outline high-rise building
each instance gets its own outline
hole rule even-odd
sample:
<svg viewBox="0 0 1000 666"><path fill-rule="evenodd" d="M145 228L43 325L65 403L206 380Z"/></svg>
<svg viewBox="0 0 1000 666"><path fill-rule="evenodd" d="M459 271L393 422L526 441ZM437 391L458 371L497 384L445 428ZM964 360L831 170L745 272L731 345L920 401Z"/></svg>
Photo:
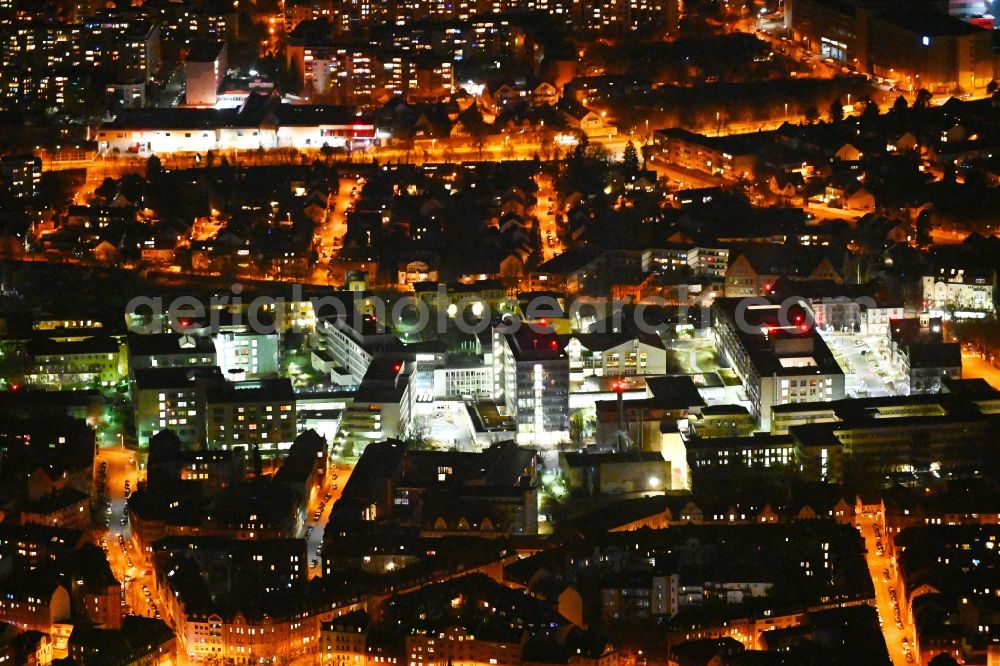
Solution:
<svg viewBox="0 0 1000 666"><path fill-rule="evenodd" d="M185 96L186 104L190 106L207 106L214 107L218 100L218 93L226 72L227 64L227 48L225 42L197 42L191 48L186 58L184 67L186 91Z"/></svg>
<svg viewBox="0 0 1000 666"><path fill-rule="evenodd" d="M8 156L0 158L0 190L5 190L12 199L22 201L31 200L37 193L41 177L42 167L41 160L34 156Z"/></svg>
<svg viewBox="0 0 1000 666"><path fill-rule="evenodd" d="M217 379L199 381L198 393L204 412L204 440L209 448L220 448L227 449L240 445L262 452L273 453L290 447L296 435L295 399L290 380L273 378L256 381L231 382Z"/></svg>
<svg viewBox="0 0 1000 666"><path fill-rule="evenodd" d="M508 332L498 328L494 330L494 335L499 337L503 352L500 360L504 403L507 411L516 421L518 444L550 446L569 439L569 359L555 333L550 329L534 325L521 325L516 331Z"/></svg>

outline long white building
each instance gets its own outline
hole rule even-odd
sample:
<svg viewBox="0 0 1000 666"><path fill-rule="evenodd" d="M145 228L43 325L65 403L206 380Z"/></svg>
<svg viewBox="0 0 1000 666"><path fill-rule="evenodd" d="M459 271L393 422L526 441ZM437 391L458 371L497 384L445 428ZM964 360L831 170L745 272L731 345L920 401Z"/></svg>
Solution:
<svg viewBox="0 0 1000 666"><path fill-rule="evenodd" d="M97 133L98 150L103 153L148 155L179 152L204 153L210 150L250 150L279 148L318 149L326 145L336 148L364 149L371 145L375 137L375 129L372 119L358 115L351 107L318 105L294 105L283 103L278 96L251 93L239 108L217 108L125 109L113 120L102 125Z"/></svg>

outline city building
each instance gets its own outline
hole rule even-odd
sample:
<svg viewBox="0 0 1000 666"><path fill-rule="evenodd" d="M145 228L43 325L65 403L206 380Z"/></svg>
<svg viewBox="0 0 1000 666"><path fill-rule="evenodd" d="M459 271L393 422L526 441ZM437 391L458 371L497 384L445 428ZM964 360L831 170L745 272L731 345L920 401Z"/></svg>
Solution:
<svg viewBox="0 0 1000 666"><path fill-rule="evenodd" d="M780 278L787 282L792 290L796 290L801 282L807 283L817 281L839 284L844 282L843 270L833 253L827 248L816 248L764 242L744 245L730 250L728 267L725 272L725 294L726 298L772 295Z"/></svg>
<svg viewBox="0 0 1000 666"><path fill-rule="evenodd" d="M626 618L653 618L676 615L679 610L679 577L677 573L632 572L615 575L609 574L600 581L601 591L601 613L604 620L609 622L620 621Z"/></svg>
<svg viewBox="0 0 1000 666"><path fill-rule="evenodd" d="M148 446L155 435L165 429L172 431L186 448L192 448L201 442L204 412L197 390L197 382L200 377L222 378L218 366L181 367L146 368L134 371L131 392L137 438L140 446Z"/></svg>
<svg viewBox="0 0 1000 666"><path fill-rule="evenodd" d="M559 454L559 470L568 488L572 491L580 491L590 495L604 495L658 493L670 488L672 476L671 464L658 452L639 452L604 453L598 454L588 453L564 452Z"/></svg>
<svg viewBox="0 0 1000 666"><path fill-rule="evenodd" d="M38 193L42 170L42 164L40 159L34 156L25 156L9 155L0 157L0 187L4 188L8 196L15 200L25 201L30 200Z"/></svg>
<svg viewBox="0 0 1000 666"><path fill-rule="evenodd" d="M124 109L112 121L102 124L95 135L99 152L146 155L179 152L204 153L210 150L250 150L275 148L320 149L323 145L359 148L371 146L375 138L375 128L371 120L346 107L295 105L283 104L276 95L264 96L251 92L241 106L233 108ZM274 114L279 118L276 126L270 115Z"/></svg>
<svg viewBox="0 0 1000 666"><path fill-rule="evenodd" d="M731 437L691 437L685 441L688 457L688 464L692 470L708 467L722 467L731 466L751 468L755 467L787 466L795 463L796 453L792 439L787 435L773 435L765 433Z"/></svg>
<svg viewBox="0 0 1000 666"><path fill-rule="evenodd" d="M997 427L997 415L972 409L961 410L955 406L942 413L919 414L912 416L882 416L878 413L858 413L857 408L832 421L789 426L788 431L796 447L796 457L808 477L821 480L841 481L847 476L861 480L882 480L886 474L964 476L982 468L996 453L979 443L989 440L991 430Z"/></svg>
<svg viewBox="0 0 1000 666"><path fill-rule="evenodd" d="M412 554L426 554L426 541L412 542L406 535L412 528L432 538L430 543L450 537L492 540L510 535L533 535L538 533L538 481L534 452L521 448L510 441L492 445L479 453L452 451L407 451L399 440L368 444L331 513L330 523L324 535L324 572L331 572L348 561L386 571L404 567L408 559L407 548L412 546ZM384 529L405 544L379 555L378 540L371 545L352 536L367 530L365 526ZM484 563L497 555L483 551Z"/></svg>
<svg viewBox="0 0 1000 666"><path fill-rule="evenodd" d="M68 640L69 658L78 663L87 663L98 660L110 660L114 663L142 666L165 666L173 662L176 657L177 642L175 634L163 620L134 615L124 616L120 627L111 628L84 624L75 625Z"/></svg>
<svg viewBox="0 0 1000 666"><path fill-rule="evenodd" d="M84 544L83 531L35 523L17 524L11 521L4 521L0 526L0 560L3 564L0 577L12 574L17 566L18 571L29 572L55 564L60 566L70 561L75 551Z"/></svg>
<svg viewBox="0 0 1000 666"><path fill-rule="evenodd" d="M208 490L220 490L244 481L248 470L248 463L245 449L238 447L226 450L185 450L185 443L180 440L175 430L167 429L159 432L149 442L149 455L147 461L147 485L155 489L162 488L178 481L195 481Z"/></svg>
<svg viewBox="0 0 1000 666"><path fill-rule="evenodd" d="M4 464L0 469L0 479L13 494L9 506L12 513L27 504L52 496L70 497L62 494L72 490L89 497L93 486L93 465L96 437L94 429L84 421L63 415L26 410L18 413L7 414L0 421L0 449L5 450Z"/></svg>
<svg viewBox="0 0 1000 666"><path fill-rule="evenodd" d="M238 445L248 446L251 450L272 454L290 447L296 435L295 398L290 379L276 378L235 382L214 378L199 380L197 388L199 399L202 403L204 424L203 440L209 448L230 449Z"/></svg>
<svg viewBox="0 0 1000 666"><path fill-rule="evenodd" d="M33 630L48 634L55 634L61 631L59 625L67 624L71 617L70 595L66 587L61 584L55 576L38 574L39 575L9 577L0 583L0 622L5 622L29 630Z"/></svg>
<svg viewBox="0 0 1000 666"><path fill-rule="evenodd" d="M899 604L902 616L912 623L915 631L914 649L922 660L929 661L943 653L952 658L971 661L988 653L992 630L986 622L986 610L992 603L994 587L991 578L982 579L980 572L991 568L997 556L998 529L996 525L933 524L908 527L891 537L897 556L900 585ZM926 614L931 607L955 613L957 618L945 628L929 620Z"/></svg>
<svg viewBox="0 0 1000 666"><path fill-rule="evenodd" d="M212 339L206 337L168 333L146 335L130 333L127 338L128 352L128 365L130 376L133 382L139 370L166 368L184 368L191 369L218 366L216 351Z"/></svg>
<svg viewBox="0 0 1000 666"><path fill-rule="evenodd" d="M431 282L419 282L412 284L416 298L438 312L446 312L449 317L454 317L460 312L470 312L474 317L488 316L500 312L501 303L506 299L507 290L499 280L483 280L468 284L456 283L447 284Z"/></svg>
<svg viewBox="0 0 1000 666"><path fill-rule="evenodd" d="M774 407L771 428L772 434L786 434L791 426L808 424L844 421L863 416L869 419L905 418L923 416L942 416L952 413L958 414L972 412L993 414L1000 410L1000 393L980 380L953 380L945 378L942 382L942 389L939 393L848 399L831 402L791 403Z"/></svg>
<svg viewBox="0 0 1000 666"><path fill-rule="evenodd" d="M349 313L320 317L317 321L317 332L321 349L313 352L312 361L314 368L330 375L334 383L345 385L360 385L376 352L397 350L400 346L399 341L393 333L377 322L375 318L358 310L353 310Z"/></svg>
<svg viewBox="0 0 1000 666"><path fill-rule="evenodd" d="M90 498L88 494L72 487L65 487L39 497L34 498L22 503L20 513L20 521L25 524L30 523L74 529L85 529L90 523L89 511L90 507Z"/></svg>
<svg viewBox="0 0 1000 666"><path fill-rule="evenodd" d="M503 332L495 327L494 335L502 351L495 358L495 372L500 376L506 410L517 421L517 443L551 446L569 438L569 399L570 367L569 358L555 333L550 329L532 330L535 326L522 325L514 332Z"/></svg>
<svg viewBox="0 0 1000 666"><path fill-rule="evenodd" d="M960 267L940 267L931 274L922 276L921 280L923 307L933 316L938 317L979 318L995 311L997 276L995 270Z"/></svg>
<svg viewBox="0 0 1000 666"><path fill-rule="evenodd" d="M82 55L85 66L110 70L115 81L148 83L158 71L160 66L161 34L159 24L155 21L121 12L109 10L100 12L84 21L80 34L82 47Z"/></svg>
<svg viewBox="0 0 1000 666"><path fill-rule="evenodd" d="M679 128L655 130L653 137L653 144L660 153L664 162L678 165L691 170L712 174L719 174L733 179L752 176L755 172L757 159L755 143L747 141L744 136L722 137L711 137Z"/></svg>
<svg viewBox="0 0 1000 666"><path fill-rule="evenodd" d="M253 379L277 375L279 370L279 335L275 332L257 332L248 324L222 324L213 338L219 365L224 374L231 379Z"/></svg>
<svg viewBox="0 0 1000 666"><path fill-rule="evenodd" d="M907 7L892 3L869 4L855 0L834 3L823 0L797 0L785 5L785 26L790 27L796 41L825 58L830 58L860 71L893 81L911 90L923 87L932 90L951 91L955 89L972 90L994 77L994 60L992 55L990 31L927 7Z"/></svg>
<svg viewBox="0 0 1000 666"><path fill-rule="evenodd" d="M123 350L118 340L101 333L93 335L88 331L79 336L55 337L36 335L29 344L29 353L32 360L31 366L25 375L26 383L32 387L58 390L117 386L123 376Z"/></svg>
<svg viewBox="0 0 1000 666"><path fill-rule="evenodd" d="M633 336L625 333L615 334L591 334L580 333L569 336L564 348L569 359L571 381L577 381L589 376L605 377L629 375L666 375L667 354L662 344L656 335L643 335Z"/></svg>
<svg viewBox="0 0 1000 666"><path fill-rule="evenodd" d="M705 247L696 245L688 250L687 264L696 275L703 275L717 278L724 277L728 266L730 249L726 247Z"/></svg>
<svg viewBox="0 0 1000 666"><path fill-rule="evenodd" d="M945 378L962 379L962 360L960 343L945 343L941 319L922 317L918 318L896 319L890 321L888 339L888 356L893 369L902 379L905 386L896 389L910 394L935 393L942 390Z"/></svg>
<svg viewBox="0 0 1000 666"><path fill-rule="evenodd" d="M829 349L814 327L807 323L804 316L785 311L781 305L768 303L752 305L744 299L722 298L715 301L713 308L715 319L714 332L717 352L734 371L746 387L752 410L762 429L770 429L771 407L788 403L838 400L844 397L844 375Z"/></svg>
<svg viewBox="0 0 1000 666"><path fill-rule="evenodd" d="M218 94L226 73L228 61L227 45L223 42L197 42L191 46L184 63L185 89L185 102L189 106L215 107L218 102Z"/></svg>
<svg viewBox="0 0 1000 666"><path fill-rule="evenodd" d="M252 468L255 477L247 479L248 466L243 466L245 446L229 456L216 452L204 453L179 450L179 443L169 431L157 435L151 448L149 484L133 492L127 501L131 541L144 560L152 558L157 542L167 537L217 537L229 540L296 540L306 528L307 506L313 501L328 468L324 440L315 433L308 431L298 436L283 461L271 461L270 468L279 467L273 476L263 476L262 466L255 459ZM300 567L296 576L305 575L305 569Z"/></svg>
<svg viewBox="0 0 1000 666"><path fill-rule="evenodd" d="M363 666L367 665L366 650L366 639L369 620L368 614L360 610L345 614L328 622L322 623L320 636L321 662L330 666Z"/></svg>
<svg viewBox="0 0 1000 666"><path fill-rule="evenodd" d="M690 414L688 418L689 433L695 438L708 439L720 437L737 438L750 436L756 428L756 422L753 416L747 408L741 405L721 405L705 405L696 413Z"/></svg>
<svg viewBox="0 0 1000 666"><path fill-rule="evenodd" d="M415 401L411 394L411 376L414 372L414 365L406 361L413 359L401 354L378 353L374 356L354 394L353 400L343 412L336 441L352 455L371 443L397 437L408 431L411 418L411 409Z"/></svg>

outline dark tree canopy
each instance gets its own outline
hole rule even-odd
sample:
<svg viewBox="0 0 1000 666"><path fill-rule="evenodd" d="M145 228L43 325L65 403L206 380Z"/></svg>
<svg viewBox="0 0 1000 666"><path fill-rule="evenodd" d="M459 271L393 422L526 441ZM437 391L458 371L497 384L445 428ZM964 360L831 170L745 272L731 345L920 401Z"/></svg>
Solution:
<svg viewBox="0 0 1000 666"><path fill-rule="evenodd" d="M637 149L631 140L627 142L627 143L624 149L623 158L623 166L626 171L630 173L633 173L639 170L639 158Z"/></svg>
<svg viewBox="0 0 1000 666"><path fill-rule="evenodd" d="M844 108L840 98L835 98L831 103L829 111L832 122L837 123L844 121Z"/></svg>

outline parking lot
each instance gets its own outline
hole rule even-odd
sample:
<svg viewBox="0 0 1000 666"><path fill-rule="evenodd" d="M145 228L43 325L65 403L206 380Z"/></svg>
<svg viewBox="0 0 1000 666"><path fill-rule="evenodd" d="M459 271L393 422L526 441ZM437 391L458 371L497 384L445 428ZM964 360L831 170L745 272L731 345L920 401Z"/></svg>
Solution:
<svg viewBox="0 0 1000 666"><path fill-rule="evenodd" d="M837 360L845 374L845 389L846 397L879 397L898 394L903 384L898 377L891 373L887 358L882 356L883 346L881 342L884 338L880 336L868 336L858 333L822 332L822 336Z"/></svg>

